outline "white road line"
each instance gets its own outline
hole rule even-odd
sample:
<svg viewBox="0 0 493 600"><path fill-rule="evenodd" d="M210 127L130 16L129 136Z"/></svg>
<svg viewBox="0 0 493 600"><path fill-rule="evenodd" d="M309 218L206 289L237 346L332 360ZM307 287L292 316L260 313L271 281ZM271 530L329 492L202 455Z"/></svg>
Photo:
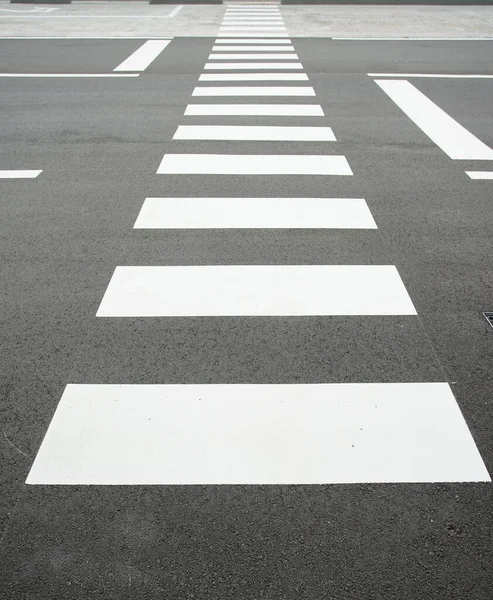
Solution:
<svg viewBox="0 0 493 600"><path fill-rule="evenodd" d="M240 141L306 141L329 142L337 141L331 128L322 126L309 127L301 126L239 126L227 125L223 126L211 125L183 125L178 127L172 139L181 140Z"/></svg>
<svg viewBox="0 0 493 600"><path fill-rule="evenodd" d="M409 82L400 80L375 80L381 88L420 129L452 159L475 160L486 160L493 159L493 150L468 131Z"/></svg>
<svg viewBox="0 0 493 600"><path fill-rule="evenodd" d="M287 81L308 81L308 76L303 73L271 73L268 72L264 73L241 73L225 74L221 73L217 74L201 74L198 81L280 81L278 80Z"/></svg>
<svg viewBox="0 0 493 600"><path fill-rule="evenodd" d="M471 74L428 74L406 73L368 73L368 76L372 77L409 78L440 78L463 79L493 79L493 75Z"/></svg>
<svg viewBox="0 0 493 600"><path fill-rule="evenodd" d="M315 96L314 88L306 86L264 86L260 87L250 86L230 86L224 87L218 86L210 87L197 87L193 90L192 97L203 96Z"/></svg>
<svg viewBox="0 0 493 600"><path fill-rule="evenodd" d="M320 105L300 104L191 104L186 107L184 115L187 116L306 116L313 117L324 116L324 113Z"/></svg>
<svg viewBox="0 0 493 600"><path fill-rule="evenodd" d="M159 55L167 46L171 40L148 40L124 61L113 70L116 71L144 71Z"/></svg>
<svg viewBox="0 0 493 600"><path fill-rule="evenodd" d="M259 35L265 34L268 32L282 32L286 35L286 31L285 27L277 26L259 26L252 27L230 26L222 26L220 30L220 34L229 33L230 35L239 32L255 32Z"/></svg>
<svg viewBox="0 0 493 600"><path fill-rule="evenodd" d="M213 46L212 52L246 52L244 51L253 52L263 52L267 51L272 52L272 51L281 52L294 52L295 50L293 46L277 46L272 49L272 46L266 45L251 46L247 48L243 46L233 46L235 45L227 46L222 46Z"/></svg>
<svg viewBox="0 0 493 600"><path fill-rule="evenodd" d="M146 40L151 39L174 39L169 36L151 36L153 35L145 36L15 36L13 37L0 35L0 40L94 40L98 39L109 40L127 40L142 39Z"/></svg>
<svg viewBox="0 0 493 600"><path fill-rule="evenodd" d="M466 173L471 179L476 180L493 180L493 171L466 171Z"/></svg>
<svg viewBox="0 0 493 600"><path fill-rule="evenodd" d="M297 53L277 53L273 52L269 53L220 53L216 52L209 55L208 60L299 60Z"/></svg>
<svg viewBox="0 0 493 600"><path fill-rule="evenodd" d="M26 481L30 485L241 485L479 482L491 482L490 477L448 383L383 383L179 385L67 385Z"/></svg>
<svg viewBox="0 0 493 600"><path fill-rule="evenodd" d="M0 179L29 179L38 177L42 172L42 170L0 170Z"/></svg>
<svg viewBox="0 0 493 600"><path fill-rule="evenodd" d="M5 78L127 78L138 77L140 74L117 74L113 73L109 74L79 74L57 73L0 73L0 77Z"/></svg>
<svg viewBox="0 0 493 600"><path fill-rule="evenodd" d="M400 41L408 41L412 42L417 41L430 41L434 42L453 41L492 41L493 37L473 38L442 38L432 37L434 38L426 37L385 37L381 38L375 37L333 37L329 39L338 40L361 41Z"/></svg>
<svg viewBox="0 0 493 600"><path fill-rule="evenodd" d="M101 317L169 317L202 316L283 316L376 315L416 315L415 309L395 266L339 265L240 265L208 266L121 266L116 268L102 300L96 316Z"/></svg>
<svg viewBox="0 0 493 600"><path fill-rule="evenodd" d="M281 38L287 39L287 32L280 33L268 32L223 32L219 31L218 38L230 38L235 35L244 37L259 38L259 36L264 36L268 35L271 38ZM220 40L216 39L216 43Z"/></svg>
<svg viewBox="0 0 493 600"><path fill-rule="evenodd" d="M192 197L194 198L146 198L134 227L138 229L207 229L211 228L224 229L270 228L333 229L377 229L376 224L364 199L345 198L208 198Z"/></svg>
<svg viewBox="0 0 493 600"><path fill-rule="evenodd" d="M287 38L281 39L275 38L277 39L265 38L267 39L258 38L260 39L244 38L235 38L231 39L221 38L215 41L216 44L278 44L291 43L291 39Z"/></svg>
<svg viewBox="0 0 493 600"><path fill-rule="evenodd" d="M232 62L230 63L224 63L219 62L215 63L206 63L203 70L260 70L264 69L273 70L300 70L303 68L301 63L292 62L286 63L267 62L241 63Z"/></svg>
<svg viewBox="0 0 493 600"><path fill-rule="evenodd" d="M169 18L173 18L177 14L183 9L184 5L180 5L176 7L167 15L165 15Z"/></svg>
<svg viewBox="0 0 493 600"><path fill-rule="evenodd" d="M323 155L260 155L204 154L165 154L158 169L157 174L192 174L215 175L229 174L236 175L332 175L349 176L353 174L345 156Z"/></svg>

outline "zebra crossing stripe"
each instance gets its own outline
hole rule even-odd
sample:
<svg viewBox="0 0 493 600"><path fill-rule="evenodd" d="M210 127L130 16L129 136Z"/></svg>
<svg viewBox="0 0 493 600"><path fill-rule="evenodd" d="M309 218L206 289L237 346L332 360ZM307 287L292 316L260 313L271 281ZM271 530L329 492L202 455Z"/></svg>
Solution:
<svg viewBox="0 0 493 600"><path fill-rule="evenodd" d="M191 95L195 97L200 96L315 96L314 88L307 86L263 86L259 87L249 86L228 86L226 87L215 86L211 87L196 87Z"/></svg>
<svg viewBox="0 0 493 600"><path fill-rule="evenodd" d="M324 114L321 106L308 104L191 104L186 107L184 115L187 116L299 116L307 116L311 117L324 116Z"/></svg>
<svg viewBox="0 0 493 600"><path fill-rule="evenodd" d="M179 126L172 139L179 140L227 140L264 141L303 141L334 142L336 139L330 127L278 126L201 126L192 125L188 126Z"/></svg>
<svg viewBox="0 0 493 600"><path fill-rule="evenodd" d="M210 74L212 73L201 74L199 77L199 81L308 81L308 76L304 73L276 73L266 72L264 73L217 73Z"/></svg>
<svg viewBox="0 0 493 600"><path fill-rule="evenodd" d="M234 62L228 63L222 63L219 62L215 63L206 63L203 70L231 70L235 71L240 70L261 70L265 69L270 70L301 70L302 67L301 63L291 62L287 63L273 62L267 62L239 63Z"/></svg>
<svg viewBox="0 0 493 600"><path fill-rule="evenodd" d="M211 53L208 58L210 60L299 60L298 55L294 53L276 53L270 52L272 53Z"/></svg>
<svg viewBox="0 0 493 600"><path fill-rule="evenodd" d="M448 384L439 383L372 383L251 385L67 385L27 480L30 485L111 485L310 484L490 482L490 478Z"/></svg>

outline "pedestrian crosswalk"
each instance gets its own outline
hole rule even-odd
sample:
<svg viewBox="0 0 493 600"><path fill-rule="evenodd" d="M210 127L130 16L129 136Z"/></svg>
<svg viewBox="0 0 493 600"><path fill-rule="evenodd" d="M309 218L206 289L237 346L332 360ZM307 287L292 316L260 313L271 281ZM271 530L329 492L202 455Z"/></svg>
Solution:
<svg viewBox="0 0 493 600"><path fill-rule="evenodd" d="M279 372L279 383L183 384L68 384L26 482L38 485L94 485L299 484L462 482L491 480L447 381L345 381L310 384L284 383ZM337 132L328 121L311 85L300 61L276 3L228 3L221 28L195 90L173 137L173 151L164 153L156 176L196 175L203 179L220 176L230 191L228 196L146 197L133 228L182 230L175 235L188 236L191 229L299 229L340 230L350 244L349 229L359 229L361 235L380 234L365 198L330 197L330 182L337 178L342 184L354 175L347 157L338 150ZM201 264L199 256L194 264L117 265L97 310L97 319L241 319L261 320L276 317L287 319L340 319L341 329L348 319L417 319L416 309L395 264L307 264L301 259L296 264ZM290 180L297 176L327 178L326 197L283 195L281 182L276 196L250 197L237 192L237 177ZM189 151L192 140L225 144L222 151ZM286 124L286 117L315 118L317 125ZM296 152L289 153L290 146L281 143L296 141ZM272 144L279 144L278 153L272 154Z"/></svg>

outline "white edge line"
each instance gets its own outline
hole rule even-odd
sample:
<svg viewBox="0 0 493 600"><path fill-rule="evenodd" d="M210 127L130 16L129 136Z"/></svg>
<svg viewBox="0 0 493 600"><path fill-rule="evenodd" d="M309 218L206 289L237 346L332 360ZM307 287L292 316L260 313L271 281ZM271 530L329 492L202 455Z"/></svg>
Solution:
<svg viewBox="0 0 493 600"><path fill-rule="evenodd" d="M0 73L0 78L107 78L138 77L140 74L114 74L116 73L108 74L61 74L57 73L49 74L40 74L18 73Z"/></svg>
<svg viewBox="0 0 493 600"><path fill-rule="evenodd" d="M408 73L368 73L367 75L370 77L377 77L400 78L442 78L475 79L493 79L493 75L488 75L460 74L430 74Z"/></svg>

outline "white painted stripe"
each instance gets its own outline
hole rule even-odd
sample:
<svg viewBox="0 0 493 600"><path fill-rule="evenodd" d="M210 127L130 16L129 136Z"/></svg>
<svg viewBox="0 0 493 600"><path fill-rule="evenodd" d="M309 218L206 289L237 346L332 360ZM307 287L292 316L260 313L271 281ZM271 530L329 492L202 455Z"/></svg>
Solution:
<svg viewBox="0 0 493 600"><path fill-rule="evenodd" d="M448 383L334 383L330 384L132 385L67 385L26 481L29 485L243 485L477 482L491 482L490 477Z"/></svg>
<svg viewBox="0 0 493 600"><path fill-rule="evenodd" d="M215 41L216 44L274 44L274 45L278 44L291 43L291 39L287 38L281 39L261 38L257 39L247 38L234 38L230 39L220 38Z"/></svg>
<svg viewBox="0 0 493 600"><path fill-rule="evenodd" d="M214 175L218 174L247 175L332 175L349 176L353 174L345 156L323 155L259 155L205 154L165 154L156 174L195 174Z"/></svg>
<svg viewBox="0 0 493 600"><path fill-rule="evenodd" d="M493 150L468 131L409 82L400 80L375 80L381 88L420 129L452 159L477 160L486 160L493 159Z"/></svg>
<svg viewBox="0 0 493 600"><path fill-rule="evenodd" d="M280 81L278 80L287 81L308 81L308 76L303 73L272 73L269 72L265 73L241 73L225 74L221 73L217 74L201 74L198 81Z"/></svg>
<svg viewBox="0 0 493 600"><path fill-rule="evenodd" d="M218 52L209 54L208 60L299 60L297 53L277 53L273 52L269 53L216 53Z"/></svg>
<svg viewBox="0 0 493 600"><path fill-rule="evenodd" d="M184 125L178 127L173 139L180 140L193 140L230 141L234 140L239 141L307 141L328 142L337 141L331 128L322 126L309 127L301 126L233 126L227 125L223 126L209 125Z"/></svg>
<svg viewBox="0 0 493 600"><path fill-rule="evenodd" d="M116 268L97 312L97 317L174 317L197 316L292 316L359 315L415 315L416 311L395 266L339 265L240 265L208 266L121 266Z"/></svg>
<svg viewBox="0 0 493 600"><path fill-rule="evenodd" d="M300 104L192 104L187 106L185 112L185 116L307 116L311 117L324 116L323 110L320 105Z"/></svg>
<svg viewBox="0 0 493 600"><path fill-rule="evenodd" d="M338 229L377 229L376 224L364 199L343 198L194 198L146 198L134 227L138 229L206 229L212 228L225 229L265 228Z"/></svg>
<svg viewBox="0 0 493 600"><path fill-rule="evenodd" d="M42 170L0 170L0 179L26 179L35 178L39 176L42 172Z"/></svg>
<svg viewBox="0 0 493 600"><path fill-rule="evenodd" d="M493 75L486 75L478 74L480 75L470 74L428 74L406 73L368 73L368 76L372 77L411 78L440 78L463 79L493 79Z"/></svg>
<svg viewBox="0 0 493 600"><path fill-rule="evenodd" d="M328 39L339 40L362 41L411 41L409 42L418 41L430 41L434 42L453 41L492 41L493 37L471 38L461 37L463 38L456 38L420 37L351 37L333 37Z"/></svg>
<svg viewBox="0 0 493 600"><path fill-rule="evenodd" d="M304 86L288 86L284 87L280 86L265 86L261 87L249 86L229 86L225 87L217 86L212 87L196 87L193 91L192 96L269 96L316 96L312 87Z"/></svg>
<svg viewBox="0 0 493 600"><path fill-rule="evenodd" d="M493 171L466 171L466 173L471 179L478 180L493 180Z"/></svg>
<svg viewBox="0 0 493 600"><path fill-rule="evenodd" d="M131 74L125 73L117 74L113 73L109 74L79 74L57 73L0 73L0 77L5 78L129 78L138 77L140 74Z"/></svg>
<svg viewBox="0 0 493 600"><path fill-rule="evenodd" d="M277 46L272 49L272 46L266 45L251 46L247 48L243 46L219 46L221 45L212 47L212 52L246 52L244 51L253 52L263 52L267 51L272 52L272 51L281 52L294 52L294 47L289 45L285 46Z"/></svg>
<svg viewBox="0 0 493 600"><path fill-rule="evenodd" d="M287 38L287 32L280 33L268 32L269 33L263 32L219 32L218 38L230 38L235 35L244 37L248 37L257 38L260 36L265 36L267 35L272 38ZM218 41L216 38L216 42Z"/></svg>
<svg viewBox="0 0 493 600"><path fill-rule="evenodd" d="M260 70L264 69L275 70L299 70L303 68L301 63L290 62L286 63L259 62L255 63L235 63L237 62L225 63L218 62L216 63L206 63L204 67L205 70Z"/></svg>
<svg viewBox="0 0 493 600"><path fill-rule="evenodd" d="M171 40L150 40L146 42L118 66L113 71L144 71L159 55L169 44Z"/></svg>
<svg viewBox="0 0 493 600"><path fill-rule="evenodd" d="M247 15L232 15L230 16L225 16L222 23L227 23L232 21L245 22L249 22L251 21L256 22L260 22L260 23L268 21L279 22L283 22L283 18L281 16L267 15L263 16Z"/></svg>
<svg viewBox="0 0 493 600"><path fill-rule="evenodd" d="M244 27L238 26L222 26L220 30L220 34L229 32L230 35L237 32L256 32L258 36L258 34L263 34L270 31L275 32L282 32L286 33L286 30L284 26L259 26Z"/></svg>

